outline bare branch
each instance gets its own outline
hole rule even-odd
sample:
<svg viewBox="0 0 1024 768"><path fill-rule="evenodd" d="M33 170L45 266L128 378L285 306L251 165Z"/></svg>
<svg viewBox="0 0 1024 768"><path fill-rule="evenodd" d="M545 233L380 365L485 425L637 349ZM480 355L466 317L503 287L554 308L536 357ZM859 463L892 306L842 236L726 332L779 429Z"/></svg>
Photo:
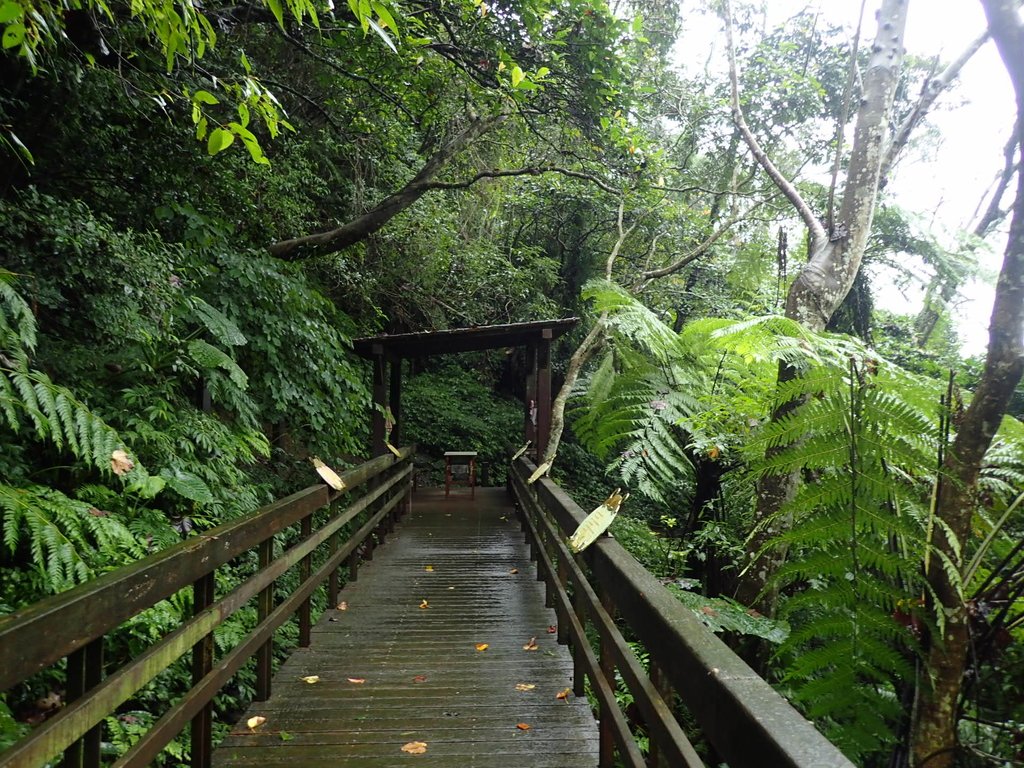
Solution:
<svg viewBox="0 0 1024 768"><path fill-rule="evenodd" d="M569 177L584 180L611 194L617 194L621 192L598 177L588 173L577 171L554 165L545 165L541 166L531 166L514 169L498 169L479 172L469 179L456 182L431 182L426 185L431 190L448 190L465 189L484 179L520 176L527 175L540 175L548 173L557 173Z"/></svg>
<svg viewBox="0 0 1024 768"><path fill-rule="evenodd" d="M353 220L335 229L285 240L271 245L268 249L271 255L290 260L300 258L306 254L307 249L313 249L320 254L334 253L354 244L379 230L395 216L405 210L430 190L432 180L452 159L478 138L505 120L508 115L501 114L493 116L473 119L466 127L430 158L408 184Z"/></svg>
<svg viewBox="0 0 1024 768"><path fill-rule="evenodd" d="M935 101L953 82L967 63L988 40L990 36L988 30L970 43L964 51L939 74L927 79L922 88L922 92L914 107L897 128L887 146L881 168L881 185L885 184L899 154L907 144L912 133L928 114Z"/></svg>
<svg viewBox="0 0 1024 768"><path fill-rule="evenodd" d="M733 39L731 9L728 0L725 0L725 22L731 89L731 97L734 122L755 158L768 175L797 211L811 235L812 251L818 244L828 242L824 228L809 205L796 188L781 172L768 157L746 122L740 103L736 60Z"/></svg>
<svg viewBox="0 0 1024 768"><path fill-rule="evenodd" d="M738 217L731 217L702 242L673 263L663 268L645 271L641 275L644 282L642 288L653 279L664 277L677 272L707 253L714 244L725 235L738 220Z"/></svg>

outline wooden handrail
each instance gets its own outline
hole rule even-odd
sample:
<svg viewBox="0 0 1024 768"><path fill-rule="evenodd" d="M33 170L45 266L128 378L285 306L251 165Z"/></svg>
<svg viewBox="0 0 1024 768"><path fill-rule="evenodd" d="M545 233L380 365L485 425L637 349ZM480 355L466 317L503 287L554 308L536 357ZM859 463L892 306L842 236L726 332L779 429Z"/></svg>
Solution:
<svg viewBox="0 0 1024 768"><path fill-rule="evenodd" d="M583 674L589 678L600 705L601 766L613 765L612 746L623 764L640 767L646 765L633 743L634 738L612 695L617 671L629 690L647 727L652 753L667 766L698 766L702 764L672 711L676 695L688 709L718 758L734 768L765 765L796 768L854 768L850 761L671 594L663 585L611 537L602 537L578 557L570 554L564 540L587 515L556 483L544 477L530 486L525 482L536 466L524 457L513 464L509 482L541 572L559 617L559 640L570 642L573 652L577 693L582 694ZM646 673L616 625L616 615L650 655L650 673ZM601 654L595 654L586 633L588 625L598 633Z"/></svg>
<svg viewBox="0 0 1024 768"><path fill-rule="evenodd" d="M67 592L46 599L0 619L0 690L5 690L68 656L70 704L0 755L0 766L36 767L64 750L66 765L99 766L99 723L142 687L191 650L193 687L117 762L118 766L146 766L191 720L193 766L209 767L211 750L211 702L215 694L248 659L257 654L258 691L269 697L271 649L275 630L298 612L300 645L309 644L310 596L327 581L330 605L337 601L337 569L347 561L353 579L360 546L387 531L406 507L411 485L411 448L403 448L399 457L384 455L341 474L347 490L335 493L323 485L313 486L260 509L244 518L226 523L135 563L107 574ZM194 617L103 679L102 642L105 635L149 607L191 585L194 591ZM260 597L260 619L255 628L221 659L213 661L212 631L254 597ZM260 569L217 601L213 596L213 575L218 567L257 547L261 552ZM279 605L273 606L274 581L295 565L299 567L300 585ZM272 545L275 535L298 523L300 539L274 559ZM345 502L314 531L313 513L345 495ZM342 543L339 539L341 529L365 512L368 520ZM312 554L325 545L329 547L324 564L312 573ZM363 486L363 494L353 499L353 491Z"/></svg>

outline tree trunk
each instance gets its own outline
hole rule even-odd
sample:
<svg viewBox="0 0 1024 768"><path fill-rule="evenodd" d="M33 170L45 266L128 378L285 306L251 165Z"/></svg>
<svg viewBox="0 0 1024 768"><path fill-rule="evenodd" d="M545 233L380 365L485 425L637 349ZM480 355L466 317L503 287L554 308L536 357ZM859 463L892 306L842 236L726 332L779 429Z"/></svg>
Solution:
<svg viewBox="0 0 1024 768"><path fill-rule="evenodd" d="M972 401L957 426L957 434L945 460L943 492L936 505L936 517L946 524L935 527L939 534L934 546L954 562L970 538L977 480L983 459L1024 371L1024 173L1024 157L1018 160L1018 183L1008 242L997 286L989 330L989 343L984 370ZM969 619L960 586L953 582L939 558L932 558L928 579L946 621L941 636L932 638L927 664L933 678L923 689L913 735L914 765L923 768L951 768L955 762L957 706L970 646ZM1014 0L982 0L991 32L1014 85L1018 115L1018 148L1024 140L1024 26Z"/></svg>
<svg viewBox="0 0 1024 768"><path fill-rule="evenodd" d="M849 291L859 270L871 228L882 169L886 159L886 140L903 53L903 42L908 0L884 0L878 15L878 28L864 82L843 198L833 230L827 234L792 185L789 191L780 186L797 208L811 233L809 261L792 285L787 297L786 316L815 331L822 331ZM759 598L785 553L777 552L756 565L752 561L780 531L773 521L784 504L795 494L800 475L793 473L785 476L767 476L759 482L754 531L746 547L751 564L739 586L738 598L748 604L757 604L762 612L770 615L774 609L774 598L770 595ZM766 166L761 149L750 146L754 154L778 184L782 175ZM783 365L780 369L780 381L794 373ZM772 418L795 406L782 403ZM741 123L741 129L750 145L752 136ZM734 111L738 112L738 95L734 94Z"/></svg>

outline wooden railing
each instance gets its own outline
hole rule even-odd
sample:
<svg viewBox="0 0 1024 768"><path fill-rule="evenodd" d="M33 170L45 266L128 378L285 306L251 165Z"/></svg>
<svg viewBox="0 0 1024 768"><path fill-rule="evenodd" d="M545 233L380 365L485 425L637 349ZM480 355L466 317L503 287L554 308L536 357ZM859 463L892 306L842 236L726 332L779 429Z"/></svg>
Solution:
<svg viewBox="0 0 1024 768"><path fill-rule="evenodd" d="M612 538L602 537L579 556L571 555L565 541L587 514L556 484L544 477L530 486L525 482L536 467L525 457L513 464L509 482L538 568L538 578L545 580L548 605L556 610L559 642L568 643L573 654L575 695L584 696L586 677L599 705L600 767L605 768L620 764L634 768L704 766L677 717L677 696L698 726L712 765L725 762L732 768L771 766L775 768L854 768L851 762L717 637L708 630L663 585ZM650 752L643 756L630 722L615 696L619 679L626 686L646 731ZM650 656L646 669L619 627L624 627ZM598 638L596 653L587 631Z"/></svg>
<svg viewBox="0 0 1024 768"><path fill-rule="evenodd" d="M115 765L119 767L147 765L191 722L191 762L196 768L209 768L212 749L212 699L248 659L256 657L256 701L270 698L274 632L297 613L299 646L310 645L311 595L326 582L328 606L337 604L340 566L347 564L349 580L355 579L360 556L369 556L375 543L387 533L407 507L411 485L411 448L404 448L400 457L382 456L341 474L347 490L340 493L318 484L262 508L247 517L226 523L127 567L122 568L0 619L0 692L67 658L67 706L0 755L0 767L38 768L63 753L63 766L94 768L100 766L102 720L164 670L191 651L192 686ZM193 591L193 617L117 670L104 668L103 637L153 605L190 586ZM257 601L258 621L253 629L215 660L213 630L252 599ZM215 569L256 549L259 568L247 579L222 597L215 594ZM299 585L275 606L275 581L295 567ZM298 525L298 540L274 557L274 536ZM366 522L342 540L344 528L362 515ZM327 514L316 516L320 526L314 531L314 513L330 505ZM314 573L314 552L322 561Z"/></svg>

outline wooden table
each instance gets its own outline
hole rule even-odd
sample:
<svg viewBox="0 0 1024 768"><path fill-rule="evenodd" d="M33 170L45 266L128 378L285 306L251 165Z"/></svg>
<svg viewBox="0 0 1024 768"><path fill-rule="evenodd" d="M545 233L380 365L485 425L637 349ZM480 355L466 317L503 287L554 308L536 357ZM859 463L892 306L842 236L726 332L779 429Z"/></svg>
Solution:
<svg viewBox="0 0 1024 768"><path fill-rule="evenodd" d="M476 463L477 451L450 451L444 453L445 461L445 495L447 499L452 485L468 485L471 491L471 498L475 498ZM467 478L465 482L456 479L452 471L453 466L461 464L468 465Z"/></svg>

